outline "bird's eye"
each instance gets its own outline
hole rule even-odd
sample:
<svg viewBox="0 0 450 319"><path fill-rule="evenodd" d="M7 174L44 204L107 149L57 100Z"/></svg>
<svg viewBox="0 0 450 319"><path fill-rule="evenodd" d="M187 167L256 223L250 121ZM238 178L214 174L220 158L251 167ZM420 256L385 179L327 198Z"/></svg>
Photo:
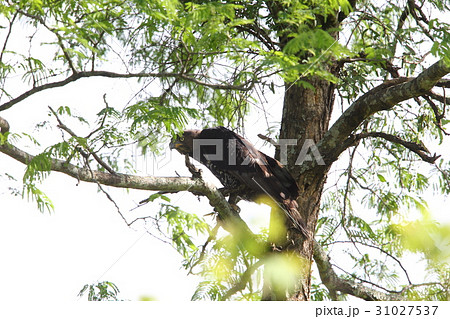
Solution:
<svg viewBox="0 0 450 319"><path fill-rule="evenodd" d="M185 138L182 136L178 139L182 142L183 142Z"/></svg>

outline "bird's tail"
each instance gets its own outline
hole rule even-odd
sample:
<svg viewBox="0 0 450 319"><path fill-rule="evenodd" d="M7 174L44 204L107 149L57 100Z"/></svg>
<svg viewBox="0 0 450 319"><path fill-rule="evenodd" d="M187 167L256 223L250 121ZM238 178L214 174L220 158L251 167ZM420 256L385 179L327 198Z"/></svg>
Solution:
<svg viewBox="0 0 450 319"><path fill-rule="evenodd" d="M311 234L308 230L306 224L297 208L298 208L298 205L296 201L291 199L292 200L285 200L284 203L285 208L284 209L285 213L291 222L295 229L302 233L303 236L308 239L311 238Z"/></svg>

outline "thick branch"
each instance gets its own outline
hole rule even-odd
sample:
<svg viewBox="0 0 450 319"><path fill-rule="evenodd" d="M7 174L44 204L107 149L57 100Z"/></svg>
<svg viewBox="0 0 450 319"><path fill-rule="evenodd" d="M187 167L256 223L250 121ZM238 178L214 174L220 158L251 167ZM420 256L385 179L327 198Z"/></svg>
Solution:
<svg viewBox="0 0 450 319"><path fill-rule="evenodd" d="M394 294L384 293L379 291L365 286L352 280L340 278L333 269L328 256L319 244L315 240L314 245L314 259L317 265L322 282L328 289L331 295L335 295L338 291L345 294L349 294L362 299L372 301L383 301L404 300L401 294L393 293Z"/></svg>
<svg viewBox="0 0 450 319"><path fill-rule="evenodd" d="M15 98L7 102L0 105L0 111L3 111L22 101L32 95L39 92L49 89L64 86L72 82L74 82L82 78L95 77L120 78L145 78L149 77L162 78L171 77L178 78L198 84L207 87L215 89L247 91L253 89L254 82L248 82L242 85L222 84L217 84L205 82L194 78L195 75L191 74L177 73L170 72L152 73L145 72L137 73L118 73L106 71L86 71L84 72L79 72L75 73L63 80L49 83L34 87Z"/></svg>
<svg viewBox="0 0 450 319"><path fill-rule="evenodd" d="M0 117L0 133L3 134L4 134L9 131L10 127L9 124L4 118Z"/></svg>
<svg viewBox="0 0 450 319"><path fill-rule="evenodd" d="M327 167L333 163L345 149L341 146L349 137L352 132L365 120L373 114L383 110L388 110L397 104L408 99L421 96L429 92L434 85L444 76L450 72L450 66L442 60L437 62L424 71L417 77L413 79L399 78L388 81L371 90L356 100L338 119L335 123L326 133L322 139L317 145L320 153L323 157ZM309 161L307 165L318 165ZM304 167L307 169L312 167Z"/></svg>
<svg viewBox="0 0 450 319"><path fill-rule="evenodd" d="M105 172L79 167L61 160L55 159L50 159L51 165L50 170L60 172L79 180L91 183L95 183L120 188L128 188L153 191L169 191L173 192L182 191L188 191L197 195L201 194L207 197L210 203L218 213L223 227L228 231L253 255L259 257L271 250L268 244L261 241L254 235L247 225L233 209L220 192L214 185L205 182L198 178L194 179L187 177L170 177L138 176L118 173L112 174ZM30 163L34 157L30 154L12 145L6 143L0 146L0 152L5 154L26 165Z"/></svg>

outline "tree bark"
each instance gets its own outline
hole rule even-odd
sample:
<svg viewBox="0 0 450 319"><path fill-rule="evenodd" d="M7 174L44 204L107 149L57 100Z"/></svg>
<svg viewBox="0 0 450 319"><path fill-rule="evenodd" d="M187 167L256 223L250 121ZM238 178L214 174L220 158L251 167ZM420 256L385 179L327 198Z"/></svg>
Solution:
<svg viewBox="0 0 450 319"><path fill-rule="evenodd" d="M280 139L295 139L298 145L287 149L287 167L297 181L300 191L300 195L298 199L299 211L303 217L311 234L314 234L319 212L321 197L328 170L331 165L345 149L352 145L354 139L353 132L366 118L379 111L388 110L400 102L415 97L420 96L429 91L442 77L450 72L450 66L442 60L437 62L414 79L395 79L382 84L363 95L348 108L330 129L328 128L334 100L334 84L325 81L316 79L307 79L315 90L308 89L288 83L286 89L280 135ZM311 263L314 251L314 239L305 239L299 234L295 232L288 232L288 245L282 249L293 251ZM311 274L309 269L306 276L301 277L294 290L288 294L287 299L292 300L310 300L310 294ZM313 161L298 163L299 154L303 145L307 139L313 140L324 160L322 164ZM266 288L263 293L263 300L281 300L284 296L270 292L271 283L265 283ZM276 158L280 159L280 147L276 152ZM273 213L272 218L276 219Z"/></svg>
<svg viewBox="0 0 450 319"><path fill-rule="evenodd" d="M311 140L315 143L321 140L328 128L334 100L334 85L329 82L315 78L306 79L316 89L310 89L291 83L285 83L285 93L280 134L280 142L284 139L291 139L296 140L297 144L286 148L287 154L282 155L287 158L287 167L296 180L300 190L300 195L298 199L299 208L298 209L307 225L309 232L314 234L318 216L322 192L326 178L327 168L319 165L310 170L302 171L302 164L298 161L301 150L307 140ZM287 245L281 248L295 253L303 259L308 261L307 268L293 289L285 295L275 293L269 288L274 285L266 280L263 295L263 300L310 300L311 273L310 269L313 255L313 238L305 239L298 232L290 231L287 236ZM274 157L280 159L282 149L278 148ZM278 218L275 212L272 212L271 220ZM269 237L274 232L271 226ZM312 160L317 160L312 156Z"/></svg>
<svg viewBox="0 0 450 319"><path fill-rule="evenodd" d="M321 201L321 197L329 166L313 165L307 165L312 169L304 169L299 157L306 142L311 141L315 144L319 142L327 131L334 102L334 84L316 77L300 77L299 79L309 83L313 89L302 86L297 83L285 83L285 90L282 119L279 138L281 142L286 139L297 140L296 145L287 148L287 154L280 154L284 151L281 147L276 149L275 158L280 159L282 155L286 160L286 166L296 180L299 187L298 210L306 224L311 237L306 239L296 231L288 231L287 238L287 245L282 249L294 252L302 259L307 261L306 271L302 271L300 278L293 288L286 295L287 300L310 300L311 274L311 268L314 246L314 235ZM327 23L321 23L324 30L335 28L346 16L339 17L337 13L328 15ZM265 282L263 293L263 300L278 300L284 297L270 292L271 283ZM287 33L281 33L280 41L282 48L289 40ZM323 65L332 73L336 73L337 69L331 66ZM280 218L272 209L271 220ZM335 39L339 38L337 32L331 30L331 34ZM273 232L271 222L269 233L269 241ZM301 52L299 56L307 57L309 53ZM287 27L280 25L280 29ZM317 19L322 19L319 15Z"/></svg>

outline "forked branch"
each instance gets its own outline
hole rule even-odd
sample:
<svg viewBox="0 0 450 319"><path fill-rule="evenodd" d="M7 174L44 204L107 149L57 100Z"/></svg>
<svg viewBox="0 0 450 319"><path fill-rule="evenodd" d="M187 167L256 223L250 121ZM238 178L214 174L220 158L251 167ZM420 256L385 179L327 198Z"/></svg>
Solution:
<svg viewBox="0 0 450 319"><path fill-rule="evenodd" d="M397 144L401 145L418 155L423 161L433 164L440 156L435 154L431 156L426 155L430 153L428 149L424 146L422 144L404 140L398 136L381 132L366 132L350 136L342 145L342 147L348 147L354 145L362 139L367 138L381 138L387 141Z"/></svg>
<svg viewBox="0 0 450 319"><path fill-rule="evenodd" d="M317 146L320 153L323 157L327 168L340 156L340 154L352 144L345 145L353 132L358 127L369 117L373 114L385 110L389 110L399 103L409 99L422 96L430 91L446 74L450 73L450 65L443 60L440 60L425 70L415 78L399 78L388 81L369 91L358 99L342 114L319 142ZM310 161L305 164L304 169L305 171L314 167L318 163Z"/></svg>
<svg viewBox="0 0 450 319"><path fill-rule="evenodd" d="M102 160L100 156L98 156L96 152L92 150L93 149L86 144L88 143L83 143L82 147L84 147L88 152L87 156L92 155L97 162L98 163L111 174L116 174L116 173L106 162ZM80 140L79 136L78 136L68 127L63 123L56 112L49 106L49 108L53 115L54 115L58 122L58 127L62 130L66 132L75 139Z"/></svg>
<svg viewBox="0 0 450 319"><path fill-rule="evenodd" d="M355 296L368 301L383 301L404 300L404 297L399 293L386 293L368 287L362 284L349 279L341 279L336 273L333 268L329 257L319 244L314 240L314 259L317 265L322 282L327 288L332 296L336 296L338 292Z"/></svg>

